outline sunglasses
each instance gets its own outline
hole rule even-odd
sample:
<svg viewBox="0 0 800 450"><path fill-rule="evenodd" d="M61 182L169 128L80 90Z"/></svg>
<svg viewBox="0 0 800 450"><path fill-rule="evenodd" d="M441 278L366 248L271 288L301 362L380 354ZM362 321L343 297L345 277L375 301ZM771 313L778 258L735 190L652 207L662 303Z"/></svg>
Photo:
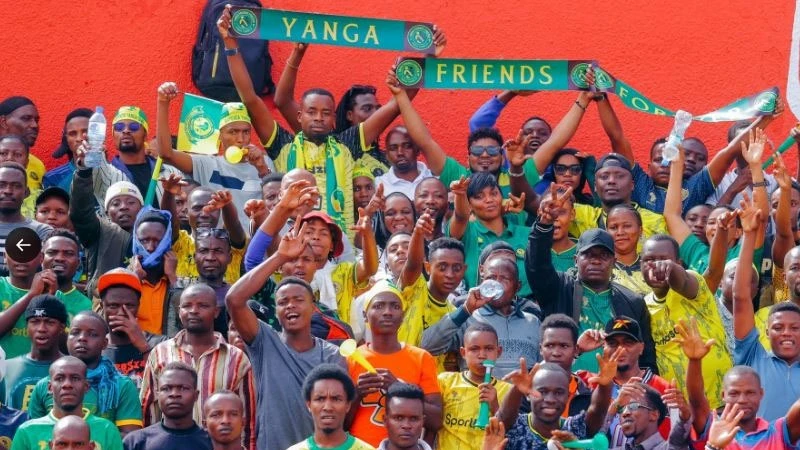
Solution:
<svg viewBox="0 0 800 450"><path fill-rule="evenodd" d="M637 402L631 402L624 406L617 406L617 413L620 414L626 411L634 412L641 408L651 411L656 410L653 408Z"/></svg>
<svg viewBox="0 0 800 450"><path fill-rule="evenodd" d="M475 157L482 156L485 152L491 157L498 156L501 152L503 148L496 146L482 146L474 145L469 148L469 153L473 156L477 156Z"/></svg>
<svg viewBox="0 0 800 450"><path fill-rule="evenodd" d="M230 240L229 234L226 229L212 228L202 228L197 228L196 233L197 238L213 237L218 239L222 239L228 241Z"/></svg>
<svg viewBox="0 0 800 450"><path fill-rule="evenodd" d="M116 132L122 132L126 130L126 129L133 133L134 133L140 130L142 126L136 122L131 122L127 124L123 122L118 122L113 125L113 130Z"/></svg>
<svg viewBox="0 0 800 450"><path fill-rule="evenodd" d="M572 175L580 175L582 172L582 166L578 164L574 165L570 165L556 164L554 166L554 170L557 175L565 175L568 171Z"/></svg>

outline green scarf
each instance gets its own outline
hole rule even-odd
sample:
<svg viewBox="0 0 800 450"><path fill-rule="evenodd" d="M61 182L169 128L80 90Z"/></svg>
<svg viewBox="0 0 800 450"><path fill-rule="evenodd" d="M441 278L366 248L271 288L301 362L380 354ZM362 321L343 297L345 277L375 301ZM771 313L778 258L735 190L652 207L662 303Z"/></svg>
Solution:
<svg viewBox="0 0 800 450"><path fill-rule="evenodd" d="M344 178L351 175L345 173L345 163L340 143L330 134L326 139L325 146L325 151L326 195L326 212L337 224L344 233L348 228L344 215L345 203L345 195L341 187L346 185ZM287 171L297 168L309 169L306 152L303 132L298 132L292 141L287 160Z"/></svg>

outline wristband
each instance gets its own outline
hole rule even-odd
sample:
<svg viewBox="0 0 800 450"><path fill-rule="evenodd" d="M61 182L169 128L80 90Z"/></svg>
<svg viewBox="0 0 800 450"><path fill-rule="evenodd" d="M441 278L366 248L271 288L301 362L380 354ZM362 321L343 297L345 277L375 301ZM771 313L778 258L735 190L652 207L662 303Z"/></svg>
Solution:
<svg viewBox="0 0 800 450"><path fill-rule="evenodd" d="M237 47L235 48L225 48L224 53L227 56L233 56L239 53L239 48Z"/></svg>
<svg viewBox="0 0 800 450"><path fill-rule="evenodd" d="M581 103L577 100L575 100L575 104L584 111L586 111L586 107L580 104Z"/></svg>
<svg viewBox="0 0 800 450"><path fill-rule="evenodd" d="M723 450L721 449L720 449L711 445L711 444L706 443L705 448L705 450Z"/></svg>
<svg viewBox="0 0 800 450"><path fill-rule="evenodd" d="M764 187L765 189L768 185L767 181L765 180L762 181L753 183L752 182L751 187L753 188L760 187Z"/></svg>
<svg viewBox="0 0 800 450"><path fill-rule="evenodd" d="M509 176L517 178L525 176L524 171L521 171L516 173L511 171L510 167L508 171Z"/></svg>

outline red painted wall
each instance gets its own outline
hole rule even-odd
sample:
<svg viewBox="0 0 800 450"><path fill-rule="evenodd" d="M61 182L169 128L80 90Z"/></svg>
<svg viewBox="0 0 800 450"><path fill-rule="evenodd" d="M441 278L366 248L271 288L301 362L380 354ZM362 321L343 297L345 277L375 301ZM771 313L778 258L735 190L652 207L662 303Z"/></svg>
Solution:
<svg viewBox="0 0 800 450"><path fill-rule="evenodd" d="M277 8L437 22L447 33L449 42L444 57L560 59L596 58L607 69L665 107L703 113L774 84L785 94L795 4L788 0L720 0L665 2L610 0L603 2L564 2L521 0L486 0L324 1L274 0L268 4ZM109 0L80 2L80 7L53 0L19 3L0 0L0 10L7 19L0 29L2 64L0 71L0 97L18 94L30 96L38 105L42 118L40 135L34 151L51 167L57 163L48 156L59 140L65 114L74 107L104 105L110 111L124 104L141 105L154 122L156 89L162 81L176 81L181 89L193 91L190 78L190 52L204 0ZM299 79L298 92L317 85L331 89L337 97L352 83L370 83L379 86L379 100L388 101L390 94L382 83L396 53L314 45L307 53ZM422 91L415 101L437 140L456 157L464 158L468 117L492 92ZM575 99L575 93L541 93L514 101L498 124L506 135L514 134L525 117L538 114L555 124ZM651 141L669 132L671 120L626 110L613 100L626 132L640 160L646 160ZM590 110L571 145L593 153L607 152L609 145L598 124L596 111ZM694 124L689 133L703 138L712 150L723 146L727 124ZM277 79L293 44L277 41L271 46L275 64L273 78ZM768 132L777 146L796 120L789 110ZM174 134L180 107L178 101L171 111Z"/></svg>

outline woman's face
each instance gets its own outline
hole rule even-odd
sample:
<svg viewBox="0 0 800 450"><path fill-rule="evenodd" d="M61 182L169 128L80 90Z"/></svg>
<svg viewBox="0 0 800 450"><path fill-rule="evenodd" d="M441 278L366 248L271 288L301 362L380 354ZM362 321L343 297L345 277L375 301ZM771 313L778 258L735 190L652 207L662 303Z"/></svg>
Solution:
<svg viewBox="0 0 800 450"><path fill-rule="evenodd" d="M554 166L555 180L557 184L572 187L573 191L577 191L579 187L582 171L582 167L579 159L572 155L563 155L555 162Z"/></svg>
<svg viewBox="0 0 800 450"><path fill-rule="evenodd" d="M414 225L414 217L413 206L409 199L399 195L394 195L386 199L384 214L384 223L390 235L398 231L405 231L410 233Z"/></svg>
<svg viewBox="0 0 800 450"><path fill-rule="evenodd" d="M494 219L502 214L502 196L500 190L494 186L488 186L478 192L475 196L468 199L470 205L475 216L483 220L490 220Z"/></svg>
<svg viewBox="0 0 800 450"><path fill-rule="evenodd" d="M609 214L606 225L607 230L612 236L614 240L615 252L618 255L630 254L632 252L636 252L642 229L633 213L627 210L615 209Z"/></svg>

